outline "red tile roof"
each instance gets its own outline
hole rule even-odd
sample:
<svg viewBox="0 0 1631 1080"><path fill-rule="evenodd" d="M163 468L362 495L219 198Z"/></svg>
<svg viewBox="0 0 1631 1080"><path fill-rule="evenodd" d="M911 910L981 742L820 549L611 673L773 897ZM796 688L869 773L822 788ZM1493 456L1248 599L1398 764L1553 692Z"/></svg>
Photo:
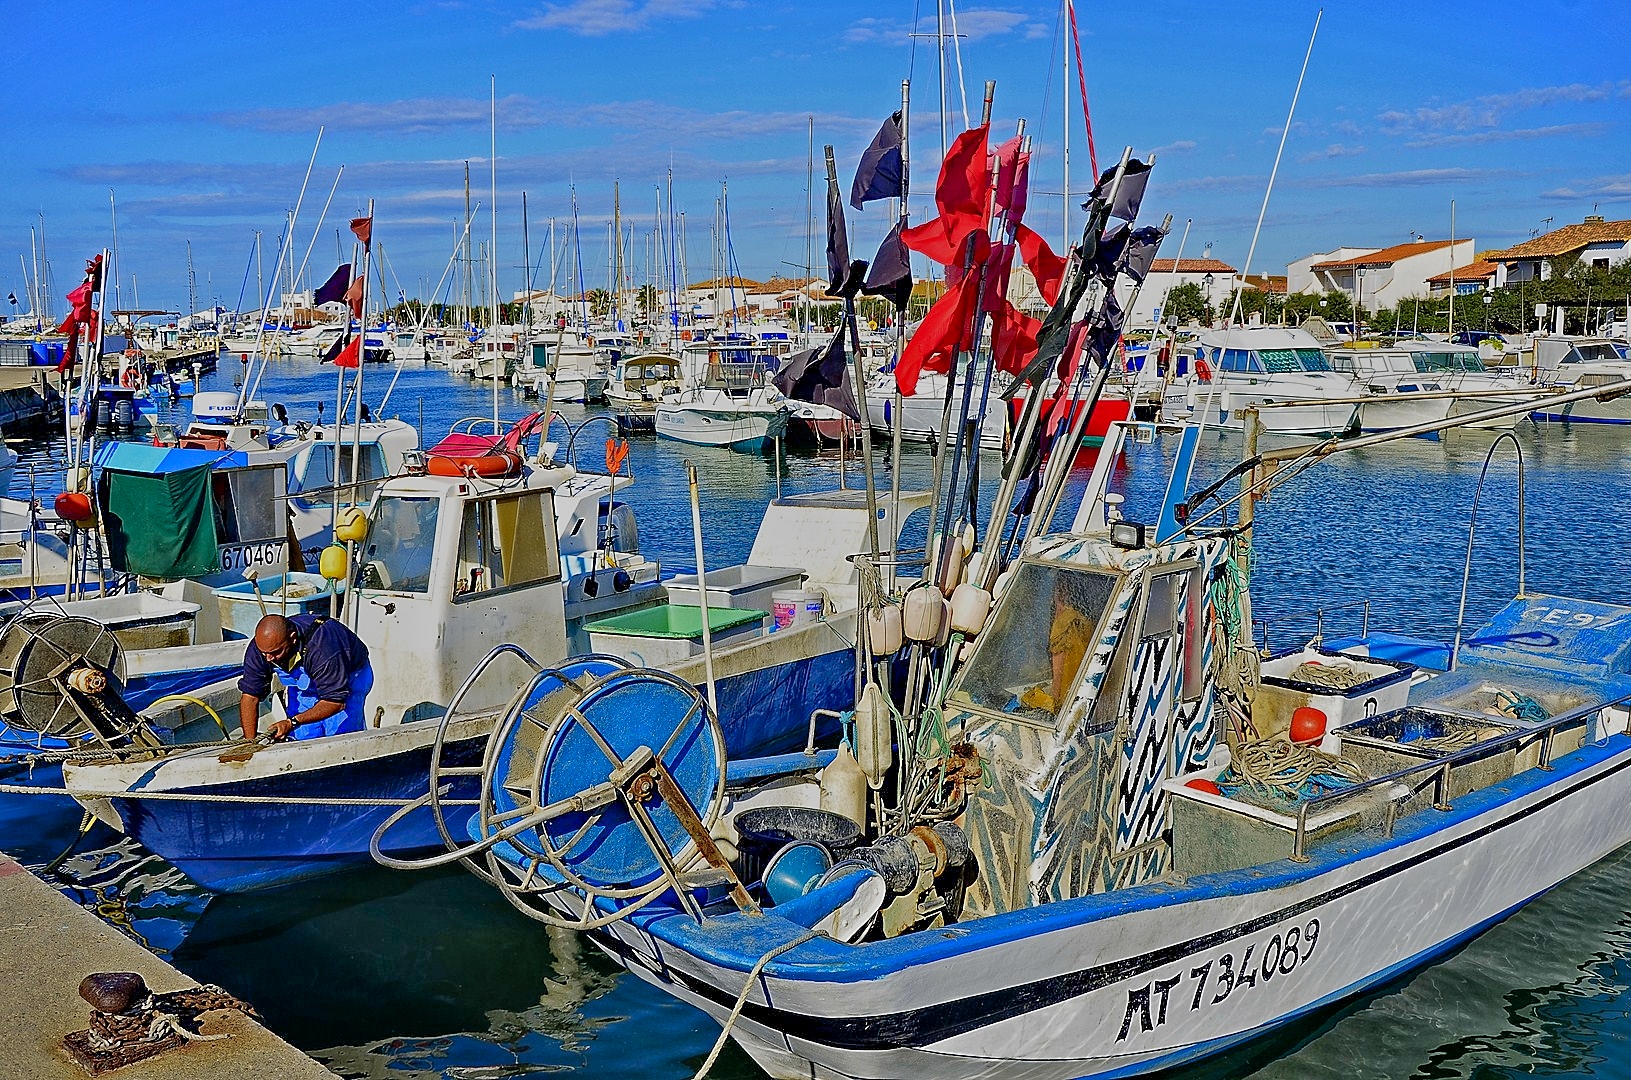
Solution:
<svg viewBox="0 0 1631 1080"><path fill-rule="evenodd" d="M1178 262L1177 272L1203 274L1209 273L1218 274L1236 274L1236 269L1219 260L1208 258L1204 259L1183 259ZM1152 264L1150 273L1173 273L1175 260L1157 258Z"/></svg>
<svg viewBox="0 0 1631 1080"><path fill-rule="evenodd" d="M1588 218L1585 222L1568 225L1549 233L1507 249L1487 253L1489 258L1505 261L1529 258L1549 258L1577 251L1592 243L1631 240L1631 220L1605 221L1600 218Z"/></svg>
<svg viewBox="0 0 1631 1080"><path fill-rule="evenodd" d="M1426 279L1428 283L1449 284L1453 281L1487 281L1496 274L1497 264L1486 259L1481 259L1474 262L1447 272L1432 276Z"/></svg>
<svg viewBox="0 0 1631 1080"><path fill-rule="evenodd" d="M1348 270L1360 268L1387 267L1403 259L1442 249L1451 245L1451 240L1404 243L1348 259L1314 264L1311 270Z"/></svg>
<svg viewBox="0 0 1631 1080"><path fill-rule="evenodd" d="M1247 275L1244 280L1247 286L1269 294L1286 294L1288 286L1287 276L1283 275Z"/></svg>

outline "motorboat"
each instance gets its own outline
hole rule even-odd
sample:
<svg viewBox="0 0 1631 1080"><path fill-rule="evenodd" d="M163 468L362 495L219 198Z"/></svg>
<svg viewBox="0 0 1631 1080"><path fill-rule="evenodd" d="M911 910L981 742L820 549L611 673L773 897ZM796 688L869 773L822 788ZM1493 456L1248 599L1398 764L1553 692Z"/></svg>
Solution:
<svg viewBox="0 0 1631 1080"><path fill-rule="evenodd" d="M1542 384L1555 392L1602 386L1622 381L1631 376L1631 362L1623 358L1613 342L1606 339L1567 338L1558 336L1537 338L1536 352L1540 365L1536 376ZM1552 422L1619 425L1631 423L1631 397L1615 396L1605 400L1590 398L1551 410L1537 410L1530 416L1538 422Z"/></svg>
<svg viewBox="0 0 1631 1080"><path fill-rule="evenodd" d="M1318 340L1303 329L1275 327L1236 327L1201 332L1193 355L1176 361L1162 400L1162 419L1172 424L1194 418L1231 431L1244 428L1243 408L1254 405L1271 405L1259 414L1265 434L1298 437L1318 437L1350 430L1358 423L1358 400L1366 395L1363 385L1352 374L1333 371Z"/></svg>
<svg viewBox="0 0 1631 1080"><path fill-rule="evenodd" d="M605 396L608 404L619 409L654 410L657 402L665 395L676 393L681 389L680 366L678 358L657 352L622 357L614 369L614 376L607 381Z"/></svg>
<svg viewBox="0 0 1631 1080"><path fill-rule="evenodd" d="M1457 395L1449 416L1459 417L1509 404L1525 395L1538 393L1534 384L1527 379L1490 369L1481 347L1488 339L1487 335L1482 341L1446 342L1431 340L1415 340L1399 343L1409 353L1417 371L1433 379ZM1499 429L1512 427L1516 422L1517 416L1508 416L1468 426Z"/></svg>
<svg viewBox="0 0 1631 1080"><path fill-rule="evenodd" d="M1365 433L1388 431L1441 421L1450 415L1456 400L1445 392L1449 389L1431 374L1419 371L1410 353L1401 347L1379 348L1332 348L1327 353L1331 369L1336 372L1351 375L1361 383L1367 396L1359 405L1359 429Z"/></svg>
<svg viewBox="0 0 1631 1080"><path fill-rule="evenodd" d="M713 364L702 385L664 395L655 406L655 427L657 435L693 444L734 449L749 452L758 451L785 433L788 413L787 399L765 378L765 368L756 364Z"/></svg>

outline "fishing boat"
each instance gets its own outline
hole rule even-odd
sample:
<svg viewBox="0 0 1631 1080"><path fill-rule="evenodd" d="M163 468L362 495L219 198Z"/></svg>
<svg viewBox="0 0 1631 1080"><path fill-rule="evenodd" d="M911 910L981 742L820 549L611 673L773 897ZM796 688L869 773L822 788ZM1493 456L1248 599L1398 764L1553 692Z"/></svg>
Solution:
<svg viewBox="0 0 1631 1080"><path fill-rule="evenodd" d="M681 388L678 359L670 355L655 352L625 357L619 361L605 388L605 396L608 404L619 409L654 410L657 402L666 394L677 393Z"/></svg>
<svg viewBox="0 0 1631 1080"><path fill-rule="evenodd" d="M1616 811L1631 792L1631 607L1531 592L1520 565L1515 598L1477 631L1456 629L1444 672L1389 657L1389 639L1363 634L1340 652L1319 643L1264 659L1254 638L1251 598L1256 501L1323 458L1401 437L1395 432L1260 451L1263 413L1244 404L1242 466L1195 490L1190 471L1207 414L1183 427L1165 494L1141 519L1125 518L1112 467L1130 425L1112 424L1068 526L1053 532L1069 462L1055 454L1025 495L1009 469L995 503L1020 520L980 536L972 515L950 516L921 576L903 576L901 552L858 557L862 634L853 719L836 751L732 759L706 701L694 687L659 672L628 669L573 682L545 673L520 686L481 756L476 815L429 865L465 860L529 917L584 932L629 971L722 1024L710 1065L729 1036L772 1077L1077 1078L1149 1074L1213 1055L1371 989L1450 951L1573 874L1631 841L1631 821ZM1056 311L1080 326L1105 316L1116 273L1089 292L1079 270L1068 274ZM1097 240L1130 166L1130 153L1096 185L1083 238ZM1090 410L1109 370L1078 365ZM444 779L433 772L423 800L435 805ZM947 493L961 494L955 453Z"/></svg>
<svg viewBox="0 0 1631 1080"><path fill-rule="evenodd" d="M1247 406L1273 403L1276 407L1262 417L1266 434L1297 437L1318 437L1350 430L1357 422L1357 400L1365 396L1364 386L1350 374L1333 371L1317 339L1299 328L1261 327L1233 327L1201 334L1193 357L1185 364L1177 364L1163 395L1162 418L1169 423L1205 417L1209 424L1231 430L1240 430L1244 423L1241 410Z"/></svg>
<svg viewBox="0 0 1631 1080"><path fill-rule="evenodd" d="M759 450L785 433L788 410L785 397L766 381L764 368L756 364L712 364L708 369L708 377L697 387L664 395L655 406L655 426L657 435L697 445L720 447L750 452Z"/></svg>
<svg viewBox="0 0 1631 1080"><path fill-rule="evenodd" d="M1173 530L1124 521L1092 486L1071 530L1030 545L994 601L954 615L938 691L918 722L862 701L852 738L835 754L725 762L696 698L646 672L615 672L558 699L525 694L498 725L484 758L482 803L465 848L523 909L543 921L583 929L637 976L710 1014L770 1076L1090 1077L1147 1074L1212 1055L1432 961L1631 840L1631 825L1605 810L1631 796L1631 606L1543 595L1524 588L1484 626L1458 639L1447 673L1370 654L1301 648L1243 676L1239 658L1250 653L1247 532L1223 525Z"/></svg>

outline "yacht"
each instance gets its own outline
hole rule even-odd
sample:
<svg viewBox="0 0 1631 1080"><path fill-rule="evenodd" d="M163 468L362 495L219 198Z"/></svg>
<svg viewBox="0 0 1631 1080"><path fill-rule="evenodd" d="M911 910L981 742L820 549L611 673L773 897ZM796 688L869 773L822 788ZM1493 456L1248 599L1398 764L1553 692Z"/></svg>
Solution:
<svg viewBox="0 0 1631 1080"><path fill-rule="evenodd" d="M1264 433L1297 437L1322 437L1345 432L1358 425L1358 399L1367 395L1364 386L1352 374L1333 371L1319 341L1303 329L1279 327L1240 327L1202 332L1192 357L1181 357L1163 395L1162 417L1172 424L1196 418L1225 429L1239 430L1245 426L1241 410L1248 405L1275 405L1259 412Z"/></svg>

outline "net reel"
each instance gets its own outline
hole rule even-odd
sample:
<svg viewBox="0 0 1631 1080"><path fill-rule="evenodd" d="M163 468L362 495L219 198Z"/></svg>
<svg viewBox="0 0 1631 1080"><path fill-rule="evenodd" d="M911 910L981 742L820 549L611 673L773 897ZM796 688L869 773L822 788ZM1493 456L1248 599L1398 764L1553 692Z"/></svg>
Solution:
<svg viewBox="0 0 1631 1080"><path fill-rule="evenodd" d="M708 833L724 805L725 751L722 731L697 689L660 670L629 670L617 659L589 656L554 669L539 669L489 737L480 774L481 787L467 845L454 846L441 817L449 852L410 862L381 854L382 835L414 807L403 807L375 834L372 850L376 861L399 868L422 868L462 859L528 917L562 928L585 930L609 925L667 894L699 920L703 907L692 891L726 885L739 908L758 909ZM469 776L472 770L448 768L441 776ZM438 792L421 798L418 807L443 799Z"/></svg>
<svg viewBox="0 0 1631 1080"><path fill-rule="evenodd" d="M0 715L12 728L54 738L74 740L90 736L110 744L128 740L141 729L141 721L121 699L122 648L112 632L104 625L86 617L36 610L17 615L0 632Z"/></svg>

